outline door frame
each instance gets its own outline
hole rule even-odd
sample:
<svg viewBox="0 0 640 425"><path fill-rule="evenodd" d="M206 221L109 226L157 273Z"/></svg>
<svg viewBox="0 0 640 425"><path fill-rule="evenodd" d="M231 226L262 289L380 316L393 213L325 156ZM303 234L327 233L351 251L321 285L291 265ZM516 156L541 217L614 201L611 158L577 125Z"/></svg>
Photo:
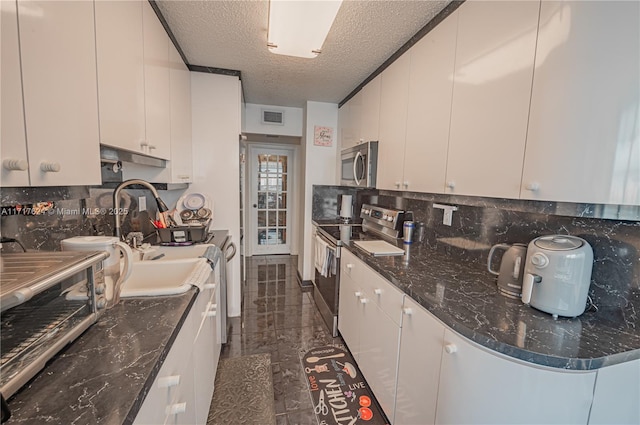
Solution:
<svg viewBox="0 0 640 425"><path fill-rule="evenodd" d="M297 251L296 239L293 235L297 230L298 211L296 207L298 196L297 190L298 168L298 146L290 144L262 143L257 143L246 140L247 152L245 166L246 189L245 200L245 217L246 231L244 235L245 247L245 254L248 258L254 255L263 255L254 252L252 239L257 233L257 221L256 210L252 206L257 189L254 184L256 171L252 166L252 159L256 151L261 150L282 150L290 152L289 162L287 198L289 214L287 218L287 237L289 245L289 254L294 255Z"/></svg>

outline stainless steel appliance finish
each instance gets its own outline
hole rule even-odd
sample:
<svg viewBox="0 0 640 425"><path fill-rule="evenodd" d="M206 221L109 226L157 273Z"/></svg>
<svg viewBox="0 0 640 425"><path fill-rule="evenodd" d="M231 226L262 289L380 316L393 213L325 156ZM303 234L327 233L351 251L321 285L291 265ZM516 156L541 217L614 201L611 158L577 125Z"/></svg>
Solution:
<svg viewBox="0 0 640 425"><path fill-rule="evenodd" d="M492 274L498 276L497 283L499 292L507 297L520 299L522 291L522 284L527 249L526 244L516 243L512 245L506 244L498 244L493 246L489 253L487 261L487 269ZM504 250L501 260L499 271L493 270L491 266L494 255L497 250Z"/></svg>
<svg viewBox="0 0 640 425"><path fill-rule="evenodd" d="M577 237L565 235L540 236L529 243L525 268L525 275L523 283L522 298L523 303L528 304L537 309L548 313L554 316L575 317L581 315L586 308L593 264L593 251L590 245L584 240Z"/></svg>
<svg viewBox="0 0 640 425"><path fill-rule="evenodd" d="M212 243L217 246L222 252L223 258L223 262L221 262L220 277L221 281L220 294L221 305L220 309L221 313L221 341L224 345L228 341L227 320L227 264L233 259L237 252L237 248L227 230L214 230L209 233L208 243Z"/></svg>
<svg viewBox="0 0 640 425"><path fill-rule="evenodd" d="M0 299L1 321L0 352L0 391L6 399L13 394L41 369L49 359L96 321L106 306L103 262L109 255L105 252L35 252L2 255L0 266Z"/></svg>
<svg viewBox="0 0 640 425"><path fill-rule="evenodd" d="M362 226L365 231L370 231L380 236L388 238L397 239L402 236L402 228L405 217L405 211L366 204L363 204L360 212L360 216L363 220Z"/></svg>
<svg viewBox="0 0 640 425"><path fill-rule="evenodd" d="M319 226L318 226L315 233L316 237L319 237L335 252L336 272L335 276L330 273L325 277L315 268L314 289L312 293L314 301L320 312L325 322L331 331L333 337L338 337L338 310L340 278L340 270L341 240ZM348 228L349 235L351 226L345 225L340 227ZM345 233L344 230L341 235Z"/></svg>
<svg viewBox="0 0 640 425"><path fill-rule="evenodd" d="M378 145L378 141L369 141L341 151L341 185L362 187L375 188L376 184L377 167Z"/></svg>

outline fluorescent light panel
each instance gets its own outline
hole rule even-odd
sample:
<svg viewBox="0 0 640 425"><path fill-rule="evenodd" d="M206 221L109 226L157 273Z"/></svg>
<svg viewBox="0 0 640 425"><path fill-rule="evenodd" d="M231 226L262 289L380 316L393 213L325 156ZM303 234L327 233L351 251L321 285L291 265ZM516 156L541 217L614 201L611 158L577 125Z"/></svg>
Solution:
<svg viewBox="0 0 640 425"><path fill-rule="evenodd" d="M278 54L307 58L313 58L318 55L340 7L343 0L270 0L270 5L268 39L268 46L271 52Z"/></svg>

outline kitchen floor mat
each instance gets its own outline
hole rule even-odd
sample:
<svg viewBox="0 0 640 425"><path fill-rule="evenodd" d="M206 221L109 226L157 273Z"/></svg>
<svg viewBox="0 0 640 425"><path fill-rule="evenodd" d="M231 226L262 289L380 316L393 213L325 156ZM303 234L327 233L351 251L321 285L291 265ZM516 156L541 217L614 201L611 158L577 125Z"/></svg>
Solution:
<svg viewBox="0 0 640 425"><path fill-rule="evenodd" d="M309 391L311 395L315 413L320 425L360 424L377 425L385 425L389 423L356 365L350 353L345 350L335 346L323 346L308 351L301 360L307 381Z"/></svg>
<svg viewBox="0 0 640 425"><path fill-rule="evenodd" d="M221 359L216 373L214 394L207 421L207 425L276 425L273 382L270 354L255 354L245 356Z"/></svg>

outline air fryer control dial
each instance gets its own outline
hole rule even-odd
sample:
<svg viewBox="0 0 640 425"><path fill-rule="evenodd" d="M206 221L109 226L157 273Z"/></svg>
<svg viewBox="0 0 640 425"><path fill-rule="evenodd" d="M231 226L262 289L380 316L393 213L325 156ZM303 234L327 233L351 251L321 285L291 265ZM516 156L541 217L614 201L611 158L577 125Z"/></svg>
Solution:
<svg viewBox="0 0 640 425"><path fill-rule="evenodd" d="M531 263L538 268L544 268L549 264L549 260L547 256L541 253L535 253L531 258Z"/></svg>

